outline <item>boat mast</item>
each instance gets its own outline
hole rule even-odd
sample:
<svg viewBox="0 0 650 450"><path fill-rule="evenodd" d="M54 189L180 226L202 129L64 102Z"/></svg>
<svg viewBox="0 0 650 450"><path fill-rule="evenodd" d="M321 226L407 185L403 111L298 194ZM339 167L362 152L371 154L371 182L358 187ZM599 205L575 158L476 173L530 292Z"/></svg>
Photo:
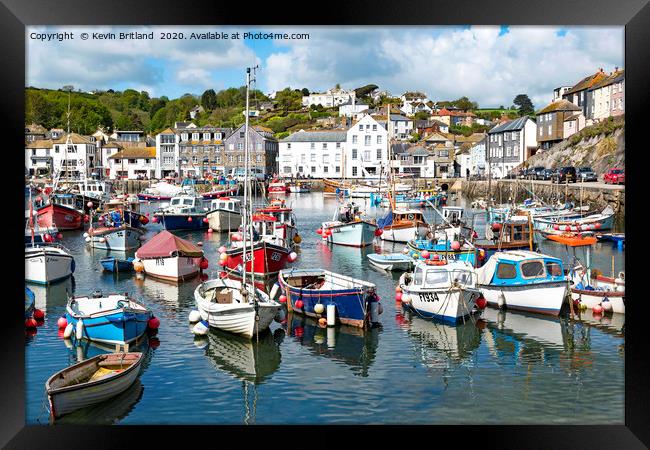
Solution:
<svg viewBox="0 0 650 450"><path fill-rule="evenodd" d="M390 199L391 209L393 212L395 209L395 181L393 172L392 167L392 149L390 127L390 103L388 103L387 116L387 140L388 144L389 172L389 181L391 185Z"/></svg>
<svg viewBox="0 0 650 450"><path fill-rule="evenodd" d="M246 273L246 250L247 244L248 222L249 207L248 203L249 199L248 194L248 187L249 183L248 176L248 124L249 120L248 111L249 106L248 89L250 78L250 68L246 68L246 103L245 126L245 136L244 159L244 192L243 201L244 209L242 218L243 230L242 234L243 240L242 265L242 294L245 295Z"/></svg>

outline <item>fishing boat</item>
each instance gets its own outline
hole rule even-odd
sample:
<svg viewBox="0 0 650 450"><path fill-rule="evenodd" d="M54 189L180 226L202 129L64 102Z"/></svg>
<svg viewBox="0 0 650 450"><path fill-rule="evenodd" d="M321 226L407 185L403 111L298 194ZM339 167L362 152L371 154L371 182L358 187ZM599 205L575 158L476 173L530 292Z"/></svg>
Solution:
<svg viewBox="0 0 650 450"><path fill-rule="evenodd" d="M203 252L201 248L189 241L174 235L168 231L163 230L152 238L136 251L135 256L134 267L137 271L141 262L144 273L155 278L159 278L176 282L192 278L197 275L201 269L201 265L207 267Z"/></svg>
<svg viewBox="0 0 650 450"><path fill-rule="evenodd" d="M605 276L597 269L591 269L591 254L589 246L586 255L586 266L580 262L569 270L569 278L571 282L571 295L573 300L585 305L589 309L593 309L598 305L606 312L613 312L621 314L625 314L625 274L622 270L615 278L614 271L614 260L612 260L612 277Z"/></svg>
<svg viewBox="0 0 650 450"><path fill-rule="evenodd" d="M323 222L321 228L321 235L328 243L356 247L363 247L371 245L376 235L377 224L365 219L358 205L353 202L346 202L337 209L331 221Z"/></svg>
<svg viewBox="0 0 650 450"><path fill-rule="evenodd" d="M230 231L237 230L242 222L241 204L240 200L228 197L223 197L212 201L209 208L210 212L206 216L208 220L208 227L215 231Z"/></svg>
<svg viewBox="0 0 650 450"><path fill-rule="evenodd" d="M494 253L501 251L510 250L527 249L531 251L536 251L537 246L534 240L534 227L531 219L527 216L510 216L502 222L487 223L486 226L485 236L486 240L474 240L474 245L484 252L480 255L480 259L490 258Z"/></svg>
<svg viewBox="0 0 650 450"><path fill-rule="evenodd" d="M66 317L68 324L72 324L72 328L77 339L85 339L110 344L127 344L141 337L147 329L149 320L153 317L152 312L126 295L118 294L111 294L104 296L99 290L89 296L69 297L66 309Z"/></svg>
<svg viewBox="0 0 650 450"><path fill-rule="evenodd" d="M172 198L170 204L166 206L162 205L162 207L154 213L154 218L167 230L196 230L207 229L208 225L208 220L206 217L208 210L204 203L204 199L199 195L195 193L185 193Z"/></svg>
<svg viewBox="0 0 650 450"><path fill-rule="evenodd" d="M327 308L334 307L336 321L345 324L363 328L367 325L370 313L370 303L376 302L374 295L375 285L366 281L335 273L322 269L292 269L281 271L278 277L280 287L286 296L288 309L293 312L316 318L328 317Z"/></svg>
<svg viewBox="0 0 650 450"><path fill-rule="evenodd" d="M412 269L414 265L414 260L408 256L402 253L389 253L385 254L368 254L367 257L370 264L383 270L390 271L406 271Z"/></svg>
<svg viewBox="0 0 650 450"><path fill-rule="evenodd" d="M337 195L343 191L349 194L349 190L351 186L351 184L347 182L334 180L325 178L323 181L323 187L324 185L323 194L335 194Z"/></svg>
<svg viewBox="0 0 650 450"><path fill-rule="evenodd" d="M110 399L127 390L136 380L140 372L142 353L132 352L125 353L101 354L68 367L54 374L47 380L45 387L48 397L51 419L55 420L69 413Z"/></svg>
<svg viewBox="0 0 650 450"><path fill-rule="evenodd" d="M480 291L476 286L476 276L472 265L465 261L456 261L448 262L444 260L417 261L413 272L403 274L400 278L399 285L402 295L401 300L404 305L423 317L439 319L446 322L456 323L471 314L476 301L481 295Z"/></svg>
<svg viewBox="0 0 650 450"><path fill-rule="evenodd" d="M194 297L202 320L207 321L210 327L252 338L256 334L267 330L280 308L280 303L270 299L268 295L261 290L247 285L243 285L240 281L223 278L218 278L201 284L194 290Z"/></svg>
<svg viewBox="0 0 650 450"><path fill-rule="evenodd" d="M35 301L36 297L33 291L27 287L25 287L25 295L24 316L25 320L31 318L35 308Z"/></svg>
<svg viewBox="0 0 650 450"><path fill-rule="evenodd" d="M234 196L238 195L239 187L237 186L226 188L224 189L214 190L207 192L201 194L204 199L216 199L229 196Z"/></svg>
<svg viewBox="0 0 650 450"><path fill-rule="evenodd" d="M274 199L266 206L255 210L255 214L266 215L276 218L273 229L275 235L284 240L286 244L290 247L298 234L296 227L297 220L293 212L292 208L286 206L285 201L280 199Z"/></svg>
<svg viewBox="0 0 650 450"><path fill-rule="evenodd" d="M625 234L623 233L602 233L604 234L600 234L596 235L597 240L600 241L609 241L618 243L621 242L625 243Z"/></svg>
<svg viewBox="0 0 650 450"><path fill-rule="evenodd" d="M268 193L271 194L285 194L290 192L285 182L275 178L269 184L268 189Z"/></svg>
<svg viewBox="0 0 650 450"><path fill-rule="evenodd" d="M109 257L99 260L104 270L107 271L117 273L126 273L134 271L133 264L134 258L130 257L126 259L120 259L113 257Z"/></svg>
<svg viewBox="0 0 650 450"><path fill-rule="evenodd" d="M32 233L34 242L38 244L49 242L53 242L59 235L59 230L55 227L44 228L39 226L37 221L32 221L30 226L30 211L25 209L25 226L24 243L27 244L32 241Z"/></svg>
<svg viewBox="0 0 650 450"><path fill-rule="evenodd" d="M405 243L411 240L425 237L429 230L429 226L426 221L422 212L417 210L391 209L385 217L377 221L378 228L382 230L380 236L381 240L396 242L401 242Z"/></svg>
<svg viewBox="0 0 650 450"><path fill-rule="evenodd" d="M521 250L497 252L480 268L476 270L478 277L477 285L490 306L499 307L558 316L567 293L568 284L565 276L561 259L535 252Z"/></svg>
<svg viewBox="0 0 650 450"><path fill-rule="evenodd" d="M74 272L75 266L74 259L68 250L59 244L50 243L28 246L25 247L25 281L32 283L43 284L50 284L68 278Z"/></svg>
<svg viewBox="0 0 650 450"><path fill-rule="evenodd" d="M103 250L124 251L135 249L139 247L144 236L144 231L140 229L124 224L117 226L108 226L92 227L88 229L87 235L89 245L94 248Z"/></svg>
<svg viewBox="0 0 650 450"><path fill-rule="evenodd" d="M150 201L171 200L175 196L183 192L184 188L181 186L174 185L169 183L165 181L161 181L156 184L152 185L148 188L144 189L141 193L137 195L139 199L144 200Z"/></svg>
<svg viewBox="0 0 650 450"><path fill-rule="evenodd" d="M571 219L567 219L560 217L541 218L537 216L534 220L535 229L540 231L555 230L576 232L587 231L603 231L613 229L615 215L612 207L608 205L599 214L593 214L579 218Z"/></svg>
<svg viewBox="0 0 650 450"><path fill-rule="evenodd" d="M47 204L37 207L37 219L39 227L46 228L51 228L55 227L61 230L75 230L83 228L85 213L75 208L74 197L72 194L53 194L49 199Z"/></svg>
<svg viewBox="0 0 650 450"><path fill-rule="evenodd" d="M100 209L104 212L97 215L97 221L101 224L106 221L121 222L125 222L134 227L143 228L149 222L149 218L140 212L140 201L136 195L120 195L104 203Z"/></svg>

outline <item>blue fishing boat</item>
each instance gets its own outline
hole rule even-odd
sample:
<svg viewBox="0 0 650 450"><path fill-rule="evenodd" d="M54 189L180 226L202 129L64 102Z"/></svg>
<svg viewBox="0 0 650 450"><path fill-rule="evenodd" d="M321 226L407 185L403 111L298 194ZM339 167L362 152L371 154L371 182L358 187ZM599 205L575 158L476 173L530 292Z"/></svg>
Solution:
<svg viewBox="0 0 650 450"><path fill-rule="evenodd" d="M468 242L457 242L460 244L456 250L452 247L456 247L455 243L449 240L443 240L415 239L408 242L407 246L405 247L404 252L416 260L423 259L428 259L433 260L438 259L442 259L450 261L466 261L476 267L478 259L477 257L478 251L475 247Z"/></svg>
<svg viewBox="0 0 650 450"><path fill-rule="evenodd" d="M134 258L130 257L126 259L118 259L114 257L106 257L108 258L101 259L100 262L103 267L106 271L118 273L131 272L134 270L133 265Z"/></svg>
<svg viewBox="0 0 650 450"><path fill-rule="evenodd" d="M366 324L370 310L370 303L377 302L377 298L374 294L375 285L365 281L321 269L303 269L295 270L281 270L278 277L280 286L287 298L288 309L293 312L316 318L323 318L327 316L327 308L334 307L336 320L341 323L363 328Z"/></svg>
<svg viewBox="0 0 650 450"><path fill-rule="evenodd" d="M207 229L209 221L206 217L209 211L202 196L195 194L182 194L172 198L170 204L166 207L160 209L154 213L154 218L167 230L200 230Z"/></svg>
<svg viewBox="0 0 650 450"><path fill-rule="evenodd" d="M101 292L97 291L90 296L71 297L68 302L66 310L66 319L72 326L74 336L78 339L84 339L111 344L125 344L133 341L143 335L147 328L149 320L153 317L152 312L147 308L125 295L119 294L111 294L104 297Z"/></svg>
<svg viewBox="0 0 650 450"><path fill-rule="evenodd" d="M33 291L27 287L25 287L25 320L31 317L33 313L35 306L35 295Z"/></svg>

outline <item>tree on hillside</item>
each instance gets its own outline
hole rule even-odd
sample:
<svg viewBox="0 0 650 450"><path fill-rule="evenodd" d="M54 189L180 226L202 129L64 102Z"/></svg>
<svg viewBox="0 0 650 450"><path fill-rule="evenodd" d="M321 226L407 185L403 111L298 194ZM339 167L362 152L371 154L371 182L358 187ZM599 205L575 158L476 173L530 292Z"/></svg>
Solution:
<svg viewBox="0 0 650 450"><path fill-rule="evenodd" d="M285 89L276 93L275 101L278 106L286 111L293 110L297 110L301 109L302 105L302 91L293 91L289 88L285 88Z"/></svg>
<svg viewBox="0 0 650 450"><path fill-rule="evenodd" d="M305 96L309 96L310 94L310 92L307 88L303 88L301 91L302 95Z"/></svg>
<svg viewBox="0 0 650 450"><path fill-rule="evenodd" d="M369 84L362 87L355 89L355 93L357 98L362 98L367 96L378 88L378 86L374 84Z"/></svg>
<svg viewBox="0 0 650 450"><path fill-rule="evenodd" d="M452 104L452 105L460 109L465 110L475 109L478 108L478 104L469 100L468 97L464 96L450 103Z"/></svg>
<svg viewBox="0 0 650 450"><path fill-rule="evenodd" d="M217 107L217 99L215 91L212 89L208 89L202 94L201 99L201 104L206 111L210 111Z"/></svg>
<svg viewBox="0 0 650 450"><path fill-rule="evenodd" d="M430 118L430 114L428 112L424 111L419 111L414 116L416 120L426 120Z"/></svg>
<svg viewBox="0 0 650 450"><path fill-rule="evenodd" d="M520 116L534 114L534 106L528 95L524 94L518 94L513 101L513 104L516 106Z"/></svg>

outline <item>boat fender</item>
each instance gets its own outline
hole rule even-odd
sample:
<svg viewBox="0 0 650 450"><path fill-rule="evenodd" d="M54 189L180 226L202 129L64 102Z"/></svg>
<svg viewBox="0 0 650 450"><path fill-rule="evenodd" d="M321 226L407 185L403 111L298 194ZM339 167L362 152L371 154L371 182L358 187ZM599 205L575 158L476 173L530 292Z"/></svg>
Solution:
<svg viewBox="0 0 650 450"><path fill-rule="evenodd" d="M66 327L65 328L63 335L65 339L69 339L71 337L74 327L75 326L71 323L68 323Z"/></svg>
<svg viewBox="0 0 650 450"><path fill-rule="evenodd" d="M317 303L314 307L314 312L318 314L322 314L325 310L325 306L323 304L319 303Z"/></svg>
<svg viewBox="0 0 650 450"><path fill-rule="evenodd" d="M271 300L275 300L276 296L277 296L280 290L280 286L278 282L275 282L272 288L269 296Z"/></svg>
<svg viewBox="0 0 650 450"><path fill-rule="evenodd" d="M602 300L601 305L603 309L603 311L607 312L611 312L613 309L612 303L611 303L607 297L604 297L603 302Z"/></svg>
<svg viewBox="0 0 650 450"><path fill-rule="evenodd" d="M336 307L334 304L330 304L326 306L327 314L327 325L330 326L334 326L336 322L336 317L335 315Z"/></svg>
<svg viewBox="0 0 650 450"><path fill-rule="evenodd" d="M78 340L82 339L83 335L83 331L84 325L82 320L80 319L79 319L76 324L76 333L75 335L77 340Z"/></svg>
<svg viewBox="0 0 650 450"><path fill-rule="evenodd" d="M192 323L196 323L200 321L201 320L201 316L199 311L197 310L192 310L189 314L189 322Z"/></svg>
<svg viewBox="0 0 650 450"><path fill-rule="evenodd" d="M498 297L498 306L499 308L503 308L505 305L505 297L503 293L504 292L501 292Z"/></svg>
<svg viewBox="0 0 650 450"><path fill-rule="evenodd" d="M76 264L74 258L71 261L71 273L74 273L75 272Z"/></svg>
<svg viewBox="0 0 650 450"><path fill-rule="evenodd" d="M206 335L209 331L209 324L205 321L202 320L194 325L193 329L192 327L192 332L196 335Z"/></svg>

